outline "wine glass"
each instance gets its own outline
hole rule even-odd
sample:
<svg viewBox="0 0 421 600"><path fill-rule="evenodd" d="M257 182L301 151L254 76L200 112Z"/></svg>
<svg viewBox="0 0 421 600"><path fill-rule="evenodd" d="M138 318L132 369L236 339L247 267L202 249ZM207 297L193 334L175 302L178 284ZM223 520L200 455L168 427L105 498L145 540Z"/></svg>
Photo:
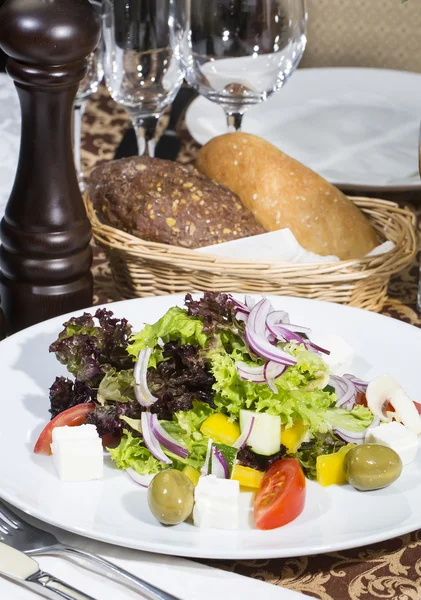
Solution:
<svg viewBox="0 0 421 600"><path fill-rule="evenodd" d="M208 99L221 105L225 112L229 130L240 130L243 116L248 107L266 100L282 87L297 67L305 49L307 13L304 0L186 0L178 16L182 38L179 43L188 83Z"/></svg>
<svg viewBox="0 0 421 600"><path fill-rule="evenodd" d="M417 309L420 314L421 312L421 262L420 262L418 274L418 284L417 305ZM421 122L420 125L418 132L418 167L420 176L421 178Z"/></svg>
<svg viewBox="0 0 421 600"><path fill-rule="evenodd" d="M92 94L96 92L104 76L102 59L103 51L102 39L100 39L97 48L87 57L87 71L85 76L79 85L73 106L73 139L74 157L78 181L81 192L86 191L86 181L81 166L81 136L82 120L86 105L86 101ZM101 17L101 2L96 0L89 0L94 9L99 21Z"/></svg>
<svg viewBox="0 0 421 600"><path fill-rule="evenodd" d="M171 44L171 29L173 21L174 0L103 0L103 10L102 29L105 47L104 66L106 84L113 99L125 108L132 122L137 138L139 155L155 156L155 134L158 120L166 106L172 103L183 81L184 73L176 44Z"/></svg>

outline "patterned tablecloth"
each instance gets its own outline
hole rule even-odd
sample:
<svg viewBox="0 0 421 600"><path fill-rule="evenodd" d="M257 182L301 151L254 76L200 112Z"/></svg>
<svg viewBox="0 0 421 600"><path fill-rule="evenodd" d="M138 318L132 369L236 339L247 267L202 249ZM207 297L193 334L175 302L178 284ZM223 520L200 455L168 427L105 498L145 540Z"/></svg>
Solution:
<svg viewBox="0 0 421 600"><path fill-rule="evenodd" d="M206 561L214 566L296 590L320 600L375 600L383 599L404 600L421 600L421 530L378 544L353 550L299 558L243 561ZM99 93L92 97L85 114L83 136L83 164L87 174L99 162L112 159L125 131L129 125L126 114L114 104L102 87ZM421 320L416 311L416 298L418 282L418 267L416 263L394 278L390 285L389 294L383 313L421 328ZM94 248L95 303L100 303L120 299L113 285L106 257L100 249ZM194 158L197 147L181 124L179 133L183 141L179 161L188 162ZM413 197L400 199L416 211L421 211L421 199Z"/></svg>

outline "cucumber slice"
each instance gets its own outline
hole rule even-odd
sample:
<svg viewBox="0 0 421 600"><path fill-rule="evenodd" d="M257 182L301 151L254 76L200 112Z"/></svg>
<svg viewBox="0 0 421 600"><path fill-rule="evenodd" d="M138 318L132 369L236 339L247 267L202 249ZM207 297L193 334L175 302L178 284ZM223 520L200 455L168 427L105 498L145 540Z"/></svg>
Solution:
<svg viewBox="0 0 421 600"><path fill-rule="evenodd" d="M280 416L275 416L264 413L259 413L247 410L240 410L240 427L241 431L248 428L253 417L255 418L251 434L248 439L247 444L252 450L258 454L268 456L272 455L280 451L281 439L281 421Z"/></svg>

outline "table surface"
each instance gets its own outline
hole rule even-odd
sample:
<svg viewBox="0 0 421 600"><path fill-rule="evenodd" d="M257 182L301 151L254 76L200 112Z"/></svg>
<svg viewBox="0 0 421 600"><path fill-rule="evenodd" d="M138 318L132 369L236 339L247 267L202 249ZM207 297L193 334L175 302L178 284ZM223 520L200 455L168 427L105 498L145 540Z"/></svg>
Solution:
<svg viewBox="0 0 421 600"><path fill-rule="evenodd" d="M421 600L421 530L378 544L358 549L315 556L274 560L230 561L201 561L207 564L286 587L323 600L372 600L376 599ZM125 112L114 104L103 87L92 97L88 104L83 123L82 152L83 168L87 174L100 162L112 159L129 125ZM388 298L383 310L384 314L421 327L421 321L416 311L416 299L418 280L418 266L416 263L393 279L390 285ZM93 269L95 285L95 304L120 299L113 285L106 257L102 250L95 248ZM182 142L178 160L187 163L192 161L199 146L189 137L182 120L177 129ZM408 197L393 198L403 202L421 215L421 198L413 195ZM164 117L163 127L169 117ZM420 218L417 225L420 234Z"/></svg>

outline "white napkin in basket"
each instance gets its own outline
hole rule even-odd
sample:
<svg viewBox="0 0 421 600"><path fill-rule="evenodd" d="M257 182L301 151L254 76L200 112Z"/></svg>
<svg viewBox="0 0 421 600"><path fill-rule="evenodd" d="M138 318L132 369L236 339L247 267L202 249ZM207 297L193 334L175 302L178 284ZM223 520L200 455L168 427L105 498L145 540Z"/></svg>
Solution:
<svg viewBox="0 0 421 600"><path fill-rule="evenodd" d="M293 263L319 263L339 261L338 256L322 256L306 250L300 245L292 232L288 227L280 230L200 248L195 250L204 254L210 254L235 260L270 261L283 261ZM395 247L394 243L390 241L386 241L371 251L367 256L379 255L390 251Z"/></svg>

